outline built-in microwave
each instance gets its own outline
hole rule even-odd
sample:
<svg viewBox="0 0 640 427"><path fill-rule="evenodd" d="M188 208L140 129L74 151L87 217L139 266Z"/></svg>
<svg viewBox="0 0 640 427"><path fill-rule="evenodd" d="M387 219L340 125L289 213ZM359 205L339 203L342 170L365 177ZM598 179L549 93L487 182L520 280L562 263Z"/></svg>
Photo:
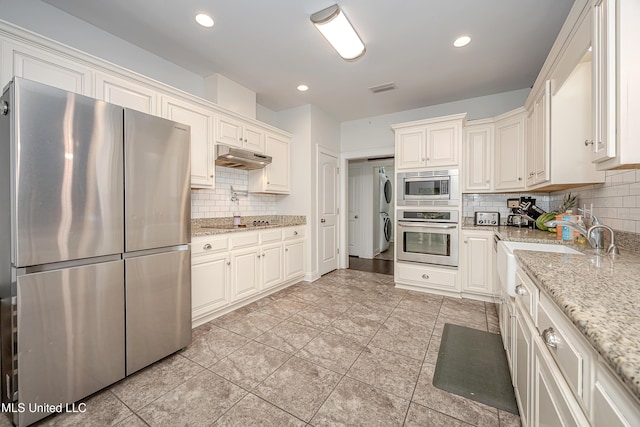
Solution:
<svg viewBox="0 0 640 427"><path fill-rule="evenodd" d="M398 173L397 178L397 206L458 206L459 202L459 172L456 168L452 170L426 171Z"/></svg>

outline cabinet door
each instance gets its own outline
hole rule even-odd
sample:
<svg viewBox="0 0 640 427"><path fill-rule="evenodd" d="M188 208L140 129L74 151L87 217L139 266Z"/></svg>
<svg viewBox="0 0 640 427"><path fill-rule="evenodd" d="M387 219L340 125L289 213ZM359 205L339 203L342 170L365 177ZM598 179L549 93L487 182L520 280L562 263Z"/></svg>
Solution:
<svg viewBox="0 0 640 427"><path fill-rule="evenodd" d="M559 426L576 427L590 425L568 387L540 337L536 336L532 341L534 352L532 395L532 425L547 426Z"/></svg>
<svg viewBox="0 0 640 427"><path fill-rule="evenodd" d="M617 70L616 57L616 0L595 0L593 8L592 56L593 72L593 150L592 159L595 163L616 157L616 121L617 117L616 104L616 74Z"/></svg>
<svg viewBox="0 0 640 427"><path fill-rule="evenodd" d="M162 106L162 116L171 120L191 126L191 188L208 188L213 189L215 185L214 162L214 158L213 123L214 119L213 115L210 111L190 103L168 97L163 97Z"/></svg>
<svg viewBox="0 0 640 427"><path fill-rule="evenodd" d="M465 133L465 138L463 144L463 166L462 171L464 187L464 191L486 191L491 190L491 182L490 178L491 164L491 150L493 142L493 125L487 125L485 126L471 126L466 128Z"/></svg>
<svg viewBox="0 0 640 427"><path fill-rule="evenodd" d="M96 88L95 90L96 98L118 105L145 113L154 115L158 115L158 94L154 89L141 85L136 82L111 75L103 73L96 73Z"/></svg>
<svg viewBox="0 0 640 427"><path fill-rule="evenodd" d="M284 273L283 269L284 265L283 254L283 246L281 242L276 244L266 245L262 245L261 254L262 290L265 290L284 282Z"/></svg>
<svg viewBox="0 0 640 427"><path fill-rule="evenodd" d="M285 257L285 281L296 277L300 277L304 275L304 240L294 241L284 243Z"/></svg>
<svg viewBox="0 0 640 427"><path fill-rule="evenodd" d="M534 119L533 117L534 127L533 133L534 139L534 156L533 167L531 171L533 179L535 184L545 182L550 180L550 103L550 81L546 80L544 88L534 103Z"/></svg>
<svg viewBox="0 0 640 427"><path fill-rule="evenodd" d="M530 416L530 398L532 354L532 348L531 346L534 328L528 318L528 313L523 309L519 303L516 303L516 310L514 338L514 360L512 374L514 385L514 389L519 407L521 416L523 420L523 426L531 425Z"/></svg>
<svg viewBox="0 0 640 427"><path fill-rule="evenodd" d="M535 123L535 112L533 107L527 114L526 125L525 150L525 157L526 185L529 186L535 185L535 163L536 143L534 129L536 128Z"/></svg>
<svg viewBox="0 0 640 427"><path fill-rule="evenodd" d="M266 154L272 157L272 163L265 168L266 178L266 190L281 193L288 193L290 190L290 151L289 140L271 135L267 135L266 142Z"/></svg>
<svg viewBox="0 0 640 427"><path fill-rule="evenodd" d="M525 184L523 177L524 169L524 143L526 114L525 112L497 121L495 127L494 177L496 190L517 189L523 189Z"/></svg>
<svg viewBox="0 0 640 427"><path fill-rule="evenodd" d="M258 292L259 288L259 249L253 247L252 249L235 251L231 252L231 278L232 300L236 301L248 296L252 295Z"/></svg>
<svg viewBox="0 0 640 427"><path fill-rule="evenodd" d="M492 279L493 251L493 233L489 232L485 233L463 232L462 263L461 268L463 271L462 282L462 290L479 294L488 295L492 295L493 287Z"/></svg>
<svg viewBox="0 0 640 427"><path fill-rule="evenodd" d="M52 55L33 47L9 40L3 40L1 48L2 54L0 87L4 87L13 77L17 76L32 80L67 91L89 96L93 96L93 78L91 70L78 63L60 56Z"/></svg>
<svg viewBox="0 0 640 427"><path fill-rule="evenodd" d="M265 153L265 133L262 129L258 127L245 124L243 134L243 148L252 151L259 153Z"/></svg>
<svg viewBox="0 0 640 427"><path fill-rule="evenodd" d="M241 148L243 147L243 128L241 122L232 118L224 116L218 116L216 122L217 122L216 129L217 132L216 137L216 141L220 143Z"/></svg>
<svg viewBox="0 0 640 427"><path fill-rule="evenodd" d="M407 169L425 167L426 165L426 149L425 132L424 128L420 128L416 129L409 129L397 131L396 138L396 169Z"/></svg>
<svg viewBox="0 0 640 427"><path fill-rule="evenodd" d="M427 167L458 166L458 154L460 141L461 125L458 123L442 123L444 124L429 125L426 129L426 151L427 149L426 163Z"/></svg>
<svg viewBox="0 0 640 427"><path fill-rule="evenodd" d="M610 371L609 367L604 365L600 362L597 368L596 380L594 385L593 394L593 426L620 427L640 426L640 407L637 402Z"/></svg>
<svg viewBox="0 0 640 427"><path fill-rule="evenodd" d="M230 302L229 275L229 258L227 253L223 253L216 255L203 257L194 261L192 267L192 318L197 319L211 312L216 309L223 307Z"/></svg>

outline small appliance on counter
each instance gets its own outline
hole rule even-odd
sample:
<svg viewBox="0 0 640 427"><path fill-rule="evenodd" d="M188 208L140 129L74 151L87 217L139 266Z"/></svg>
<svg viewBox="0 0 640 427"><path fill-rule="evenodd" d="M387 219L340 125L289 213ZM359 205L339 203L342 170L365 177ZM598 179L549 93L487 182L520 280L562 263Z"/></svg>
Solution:
<svg viewBox="0 0 640 427"><path fill-rule="evenodd" d="M500 212L475 212L474 217L474 225L491 226L500 226Z"/></svg>
<svg viewBox="0 0 640 427"><path fill-rule="evenodd" d="M507 226L527 227L534 228L536 219L545 212L535 204L537 200L529 197L521 197L518 199L507 199L507 205L511 210L512 213L507 216Z"/></svg>

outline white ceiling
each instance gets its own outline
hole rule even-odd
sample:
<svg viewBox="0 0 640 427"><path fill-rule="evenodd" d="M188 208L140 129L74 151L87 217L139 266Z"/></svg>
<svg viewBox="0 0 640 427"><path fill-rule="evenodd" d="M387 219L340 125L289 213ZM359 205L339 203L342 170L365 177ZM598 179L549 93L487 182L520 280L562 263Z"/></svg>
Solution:
<svg viewBox="0 0 640 427"><path fill-rule="evenodd" d="M528 87L532 85L572 5L574 0L343 0L339 3L367 46L366 54L355 62L346 62L340 58L310 22L309 15L333 4L335 0L235 0L223 1L201 0L42 0L47 3L202 76L219 73L256 92L259 104L276 111L312 103L341 121L356 119ZM215 20L214 28L206 29L196 24L193 17L199 12L209 13ZM396 90L372 94L367 87L395 81ZM464 48L453 48L452 41L461 34L472 35L472 43ZM299 93L295 87L301 83L309 85L310 91Z"/></svg>

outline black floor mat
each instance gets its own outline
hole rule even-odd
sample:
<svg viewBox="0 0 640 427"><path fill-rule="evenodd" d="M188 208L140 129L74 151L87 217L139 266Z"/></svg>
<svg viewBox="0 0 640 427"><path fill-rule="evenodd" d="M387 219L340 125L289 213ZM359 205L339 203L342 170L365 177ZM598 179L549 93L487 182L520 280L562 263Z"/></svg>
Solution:
<svg viewBox="0 0 640 427"><path fill-rule="evenodd" d="M518 415L518 411L506 356L500 335L446 323L444 327L439 353L433 379L433 385L438 388Z"/></svg>

